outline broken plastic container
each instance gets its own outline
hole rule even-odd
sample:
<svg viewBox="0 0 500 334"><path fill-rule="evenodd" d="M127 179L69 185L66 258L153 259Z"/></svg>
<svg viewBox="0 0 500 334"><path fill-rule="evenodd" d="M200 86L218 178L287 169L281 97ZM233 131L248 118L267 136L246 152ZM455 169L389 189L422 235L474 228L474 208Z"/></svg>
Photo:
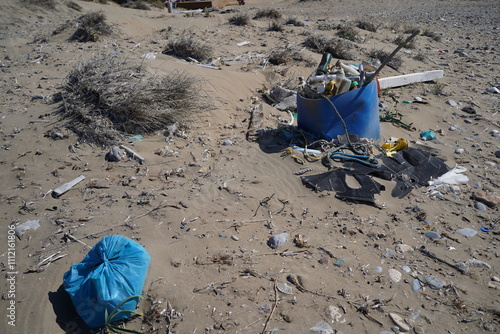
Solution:
<svg viewBox="0 0 500 334"><path fill-rule="evenodd" d="M341 134L345 132L342 122L330 103L326 99L332 102L338 111L345 123L349 133L355 134L362 138L368 138L376 140L380 138L380 125L378 107L378 92L376 80L360 88L338 95L327 98L313 99L306 98L297 93L297 119L299 128L318 137L329 141Z"/></svg>

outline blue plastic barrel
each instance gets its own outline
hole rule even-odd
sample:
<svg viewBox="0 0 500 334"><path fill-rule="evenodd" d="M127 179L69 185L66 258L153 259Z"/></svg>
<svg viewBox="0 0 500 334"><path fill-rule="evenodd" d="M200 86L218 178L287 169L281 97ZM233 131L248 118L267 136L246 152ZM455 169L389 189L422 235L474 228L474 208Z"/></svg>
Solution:
<svg viewBox="0 0 500 334"><path fill-rule="evenodd" d="M348 132L357 135L361 138L368 138L376 140L380 138L380 124L378 108L378 94L376 81L375 80L360 88L328 98L335 106L346 124ZM345 133L342 123L330 103L323 98L317 99L312 99L306 98L297 93L297 115L298 127L323 139L330 141L338 135Z"/></svg>

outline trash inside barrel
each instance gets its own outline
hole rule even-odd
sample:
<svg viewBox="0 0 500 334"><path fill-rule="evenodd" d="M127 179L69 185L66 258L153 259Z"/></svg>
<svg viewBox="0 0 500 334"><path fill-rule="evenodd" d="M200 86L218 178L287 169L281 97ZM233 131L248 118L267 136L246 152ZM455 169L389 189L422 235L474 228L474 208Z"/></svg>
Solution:
<svg viewBox="0 0 500 334"><path fill-rule="evenodd" d="M375 140L380 139L380 124L378 108L378 95L377 82L374 80L369 83L361 87L335 96L320 98L307 98L297 92L297 119L299 128L318 137L329 141L346 132L343 123L344 121L348 133L355 134L362 138L367 138ZM342 119L341 120L331 103L335 106Z"/></svg>

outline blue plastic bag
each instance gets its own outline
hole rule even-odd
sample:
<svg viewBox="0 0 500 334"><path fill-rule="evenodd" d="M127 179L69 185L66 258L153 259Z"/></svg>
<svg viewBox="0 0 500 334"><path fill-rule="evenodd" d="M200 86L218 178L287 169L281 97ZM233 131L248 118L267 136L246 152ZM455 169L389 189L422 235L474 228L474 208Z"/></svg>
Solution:
<svg viewBox="0 0 500 334"><path fill-rule="evenodd" d="M64 275L63 286L70 296L76 311L90 328L104 327L106 310L109 316L113 311L133 311L137 308L138 298L131 298L124 303L116 310L115 309L121 302L134 295L141 295L145 281L150 260L150 256L142 245L124 236L118 235L113 235L105 237L93 247L80 263L72 265ZM112 322L130 317L131 312L122 312L113 317Z"/></svg>

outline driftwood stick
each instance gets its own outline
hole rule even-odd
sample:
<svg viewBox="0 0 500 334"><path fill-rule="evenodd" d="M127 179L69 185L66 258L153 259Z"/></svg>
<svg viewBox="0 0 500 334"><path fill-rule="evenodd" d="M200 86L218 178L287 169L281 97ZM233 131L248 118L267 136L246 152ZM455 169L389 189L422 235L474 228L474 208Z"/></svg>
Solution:
<svg viewBox="0 0 500 334"><path fill-rule="evenodd" d="M275 296L273 305L270 313L269 316L266 321L263 329L261 333L261 334L265 334L269 323L273 316L277 306L278 300L278 295L277 290L278 292L276 285L276 281L274 281L274 294Z"/></svg>
<svg viewBox="0 0 500 334"><path fill-rule="evenodd" d="M466 274L466 270L456 265L454 265L438 257L432 253L427 250L423 248L419 248L418 250L424 255L433 259L437 261L445 264L453 268L458 271L462 274Z"/></svg>

